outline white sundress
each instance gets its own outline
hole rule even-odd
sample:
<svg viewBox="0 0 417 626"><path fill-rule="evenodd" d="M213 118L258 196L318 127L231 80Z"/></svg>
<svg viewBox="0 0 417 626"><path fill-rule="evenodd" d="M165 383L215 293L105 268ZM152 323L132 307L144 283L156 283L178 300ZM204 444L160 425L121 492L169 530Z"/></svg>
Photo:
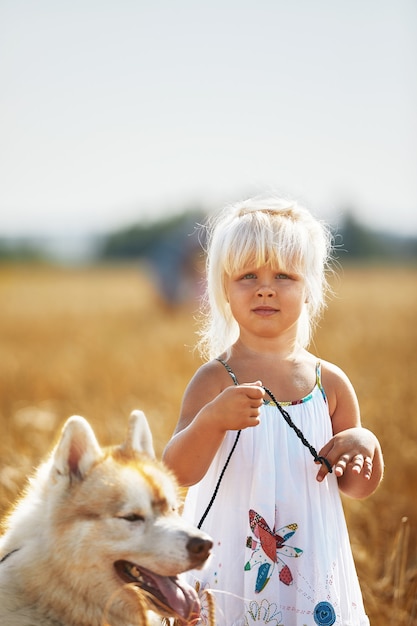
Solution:
<svg viewBox="0 0 417 626"><path fill-rule="evenodd" d="M216 626L332 626L368 626L369 622L364 609L336 477L330 473L321 484L316 479L318 468L309 450L285 421L274 403L265 403L261 410L261 423L256 427L242 430L212 505L201 527L214 539L212 561L202 570L193 570L185 575L189 583L198 585L202 603L202 614L199 624L208 624L208 608L204 590L211 589L216 608ZM321 384L320 362L316 369L316 385L310 394L296 403L280 403L311 445L318 451L333 436L326 396ZM224 440L204 478L188 490L183 515L197 526L206 510L237 435L236 431L228 431ZM229 372L237 385L235 376L229 367Z"/></svg>

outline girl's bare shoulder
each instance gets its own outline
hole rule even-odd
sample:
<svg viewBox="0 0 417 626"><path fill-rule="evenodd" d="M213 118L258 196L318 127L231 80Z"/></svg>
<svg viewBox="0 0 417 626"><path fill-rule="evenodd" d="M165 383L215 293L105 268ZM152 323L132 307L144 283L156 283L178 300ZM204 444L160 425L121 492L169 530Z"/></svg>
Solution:
<svg viewBox="0 0 417 626"><path fill-rule="evenodd" d="M199 367L187 386L186 393L193 392L197 390L207 395L212 395L213 398L220 393L224 388L234 383L225 368L216 358Z"/></svg>
<svg viewBox="0 0 417 626"><path fill-rule="evenodd" d="M323 387L325 390L329 405L330 413L332 416L337 407L344 404L356 406L357 402L356 393L352 384L352 383L346 373L338 366L328 361L320 360L321 364L321 373Z"/></svg>
<svg viewBox="0 0 417 626"><path fill-rule="evenodd" d="M228 386L233 385L233 381L221 363L215 359L200 366L190 381L184 393L177 430L181 430L190 423L203 407L213 400Z"/></svg>
<svg viewBox="0 0 417 626"><path fill-rule="evenodd" d="M323 381L324 379L332 385L351 385L349 378L346 374L340 367L333 363L322 359L320 359L321 368L322 374Z"/></svg>

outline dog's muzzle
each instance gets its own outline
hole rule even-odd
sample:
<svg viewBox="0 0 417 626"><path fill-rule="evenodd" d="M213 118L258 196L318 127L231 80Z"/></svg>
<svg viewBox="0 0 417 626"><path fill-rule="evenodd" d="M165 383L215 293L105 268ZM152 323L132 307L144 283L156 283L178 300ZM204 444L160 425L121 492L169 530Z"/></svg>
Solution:
<svg viewBox="0 0 417 626"><path fill-rule="evenodd" d="M183 580L176 576L162 576L154 573L147 569L126 561L116 561L114 565L119 577L126 583L133 584L141 589L144 593L144 597L150 604L149 608L156 611L163 616L174 617L184 625L190 625L195 623L199 620L201 606L197 593L194 588Z"/></svg>

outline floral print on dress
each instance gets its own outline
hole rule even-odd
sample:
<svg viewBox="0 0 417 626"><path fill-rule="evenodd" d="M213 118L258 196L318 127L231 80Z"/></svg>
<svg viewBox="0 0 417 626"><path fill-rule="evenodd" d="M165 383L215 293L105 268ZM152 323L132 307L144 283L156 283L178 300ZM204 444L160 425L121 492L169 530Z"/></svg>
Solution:
<svg viewBox="0 0 417 626"><path fill-rule="evenodd" d="M291 571L288 565L283 561L281 557L299 557L304 552L300 548L287 545L286 541L293 536L298 528L298 524L292 523L276 531L275 528L271 530L264 518L252 508L249 512L249 521L250 527L255 538L248 536L246 543L247 547L252 549L252 554L245 566L245 571L251 570L255 567L258 567L256 583L255 584L255 593L259 593L264 589L277 566L279 579L283 584L288 585L292 584L293 578Z"/></svg>
<svg viewBox="0 0 417 626"><path fill-rule="evenodd" d="M282 613L278 609L276 603L270 603L264 598L260 603L253 601L250 602L245 617L245 626L250 626L254 623L259 624L266 624L269 626L283 626L282 621Z"/></svg>
<svg viewBox="0 0 417 626"><path fill-rule="evenodd" d="M214 600L212 596L210 587L208 583L202 583L197 580L195 585L195 589L199 598L201 607L200 612L200 616L197 624L204 626L212 626L215 622L215 604ZM178 623L174 620L174 626Z"/></svg>

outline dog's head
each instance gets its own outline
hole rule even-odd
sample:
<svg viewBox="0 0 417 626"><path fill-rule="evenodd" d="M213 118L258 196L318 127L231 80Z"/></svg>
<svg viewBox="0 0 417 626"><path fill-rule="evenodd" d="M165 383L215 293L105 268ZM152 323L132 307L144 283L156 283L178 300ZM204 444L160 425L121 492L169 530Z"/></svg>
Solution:
<svg viewBox="0 0 417 626"><path fill-rule="evenodd" d="M74 416L67 421L50 460L53 486L56 491L53 528L55 548L70 559L62 568L68 571L66 576L67 584L72 581L90 596L90 602L97 602L96 597L100 597L102 603L108 601L107 611L132 622L135 603L125 585L138 587L151 608L166 616L174 616L184 624L193 623L198 618L200 607L196 591L177 576L184 571L202 567L209 556L212 545L211 539L204 533L184 521L178 513L179 498L177 484L172 474L155 458L150 430L145 415L139 411L131 413L126 441L120 446L104 450L100 447L92 429L84 418Z"/></svg>

